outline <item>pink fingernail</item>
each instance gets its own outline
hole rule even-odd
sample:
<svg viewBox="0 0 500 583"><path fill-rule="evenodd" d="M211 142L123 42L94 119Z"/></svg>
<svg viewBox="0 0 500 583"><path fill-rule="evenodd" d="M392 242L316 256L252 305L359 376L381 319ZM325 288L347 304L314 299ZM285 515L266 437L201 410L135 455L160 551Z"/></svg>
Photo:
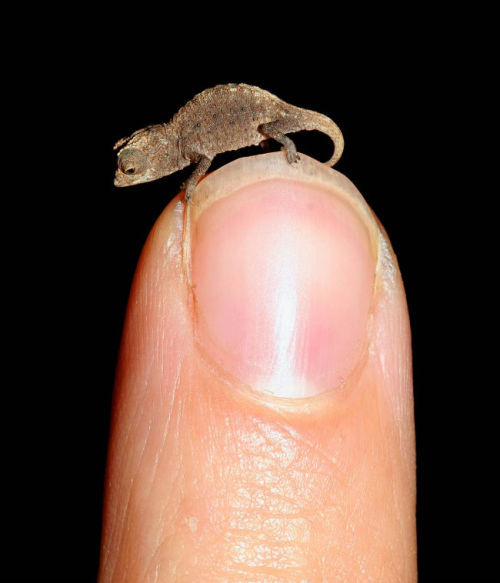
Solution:
<svg viewBox="0 0 500 583"><path fill-rule="evenodd" d="M231 374L256 390L284 397L310 397L338 386L347 378L359 359L365 338L374 280L375 262L368 229L350 204L324 187L283 179L274 179L251 184L208 206L198 218L192 235L192 272L199 337L207 352Z"/></svg>

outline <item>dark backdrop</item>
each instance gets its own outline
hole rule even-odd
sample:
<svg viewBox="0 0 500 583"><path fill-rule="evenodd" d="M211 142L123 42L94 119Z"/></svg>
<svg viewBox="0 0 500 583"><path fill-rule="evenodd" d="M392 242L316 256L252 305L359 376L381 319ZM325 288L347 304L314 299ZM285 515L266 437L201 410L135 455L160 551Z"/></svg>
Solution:
<svg viewBox="0 0 500 583"><path fill-rule="evenodd" d="M24 109L23 122L30 131L23 151L29 152L12 198L13 210L5 214L6 262L13 267L7 286L21 308L3 307L16 325L9 342L16 356L6 364L18 381L6 385L13 404L5 407L6 510L9 545L0 569L0 581L94 581L98 565L101 503L114 371L129 287L144 240L162 209L176 193L188 170L157 182L128 189L115 189L112 183L115 161L113 142L144 125L165 121L195 93L219 83L242 82L258 85L294 104L329 114L345 133L346 150L337 167L356 184L385 226L396 252L406 287L413 333L418 464L418 530L420 582L489 581L491 545L488 532L490 470L486 462L483 416L488 388L476 363L486 360L483 337L476 327L477 300L488 302L481 290L488 287L489 273L477 263L487 246L473 247L482 234L476 216L480 194L470 186L471 138L481 106L467 98L478 77L461 37L441 36L446 19L435 24L435 14L389 22L382 13L366 16L363 29L354 24L347 30L334 11L318 16L295 14L295 28L283 27L261 7L247 27L241 27L241 16L222 10L226 20L221 22L216 8L204 17L195 11L184 19L163 20L151 14L127 12L125 22L101 21L99 13L68 15L55 40L46 35L43 59L33 48L34 73L25 77L31 105ZM319 134L297 135L299 149L321 160L330 154L330 143ZM240 155L260 151L256 149L218 157L214 168ZM372 16L384 26L371 26Z"/></svg>

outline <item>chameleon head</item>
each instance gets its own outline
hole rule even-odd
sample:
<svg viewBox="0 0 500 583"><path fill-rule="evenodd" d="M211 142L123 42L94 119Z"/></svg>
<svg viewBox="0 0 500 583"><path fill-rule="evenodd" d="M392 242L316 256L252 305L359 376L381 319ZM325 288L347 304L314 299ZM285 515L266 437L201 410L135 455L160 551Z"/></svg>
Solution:
<svg viewBox="0 0 500 583"><path fill-rule="evenodd" d="M176 137L170 134L167 126L157 125L140 130L128 138L122 139L116 144L114 149L122 148L118 151L117 166L114 182L115 186L122 187L152 181L167 175L189 164L187 160L181 159Z"/></svg>
<svg viewBox="0 0 500 583"><path fill-rule="evenodd" d="M131 147L129 148L125 148L118 153L118 166L115 174L115 178L114 182L115 186L125 186L146 181L144 176L147 176L149 167L149 161L147 155L142 151L136 148Z"/></svg>

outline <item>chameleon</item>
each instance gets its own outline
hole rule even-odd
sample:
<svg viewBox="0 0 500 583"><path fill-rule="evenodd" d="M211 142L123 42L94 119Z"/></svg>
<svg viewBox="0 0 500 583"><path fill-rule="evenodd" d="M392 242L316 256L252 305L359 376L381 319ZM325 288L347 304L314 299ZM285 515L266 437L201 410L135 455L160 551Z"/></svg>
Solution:
<svg viewBox="0 0 500 583"><path fill-rule="evenodd" d="M328 117L320 113L291 105L265 90L246 84L224 84L202 91L177 112L169 122L147 126L120 140L114 145L114 150L118 150L114 185L121 187L152 181L171 174L191 164L197 165L183 187L185 191L185 203L189 202L197 184L208 170L212 161L217 154L249 146L262 144L271 137L282 145L289 163L298 163L299 157L294 143L286 134L304 130L317 130L331 137L334 147L333 155L325 164L332 167L339 159L344 147L343 136L338 126Z"/></svg>

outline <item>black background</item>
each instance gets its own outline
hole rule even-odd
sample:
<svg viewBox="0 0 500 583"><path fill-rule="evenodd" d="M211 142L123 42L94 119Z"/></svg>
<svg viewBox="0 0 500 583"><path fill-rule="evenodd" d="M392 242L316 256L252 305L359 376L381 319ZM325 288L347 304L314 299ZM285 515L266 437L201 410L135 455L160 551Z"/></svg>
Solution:
<svg viewBox="0 0 500 583"><path fill-rule="evenodd" d="M489 245L483 241L481 194L471 181L483 168L472 156L482 107L476 91L481 74L464 36L449 34L454 25L448 14L438 20L434 12L361 14L350 26L331 7L326 14L311 6L293 15L292 27L268 6L254 7L251 13L222 9L165 17L136 8L121 15L123 20L102 19L99 12L67 15L54 40L49 33L34 49L22 78L29 100L23 107L22 125L29 137L21 167L5 218L5 265L9 272L4 312L16 322L9 343L14 356L6 365L16 379L5 391L12 400L5 409L5 512L9 544L0 571L0 581L95 581L99 557L101 504L114 371L129 287L146 234L190 171L129 189L115 189L112 183L115 161L113 142L139 128L166 120L197 92L220 83L241 82L259 85L293 104L326 113L336 121L345 135L346 149L338 166L358 187L385 226L398 257L407 292L413 334L418 465L418 529L420 582L491 581L492 543L489 532L492 475L483 420L493 387L483 379L477 362L488 362L485 338L477 320L478 304L489 305L485 292L492 275L480 262ZM296 135L299 149L321 160L329 158L331 144L319 134ZM219 157L214 168L238 156L260 152L258 148Z"/></svg>

